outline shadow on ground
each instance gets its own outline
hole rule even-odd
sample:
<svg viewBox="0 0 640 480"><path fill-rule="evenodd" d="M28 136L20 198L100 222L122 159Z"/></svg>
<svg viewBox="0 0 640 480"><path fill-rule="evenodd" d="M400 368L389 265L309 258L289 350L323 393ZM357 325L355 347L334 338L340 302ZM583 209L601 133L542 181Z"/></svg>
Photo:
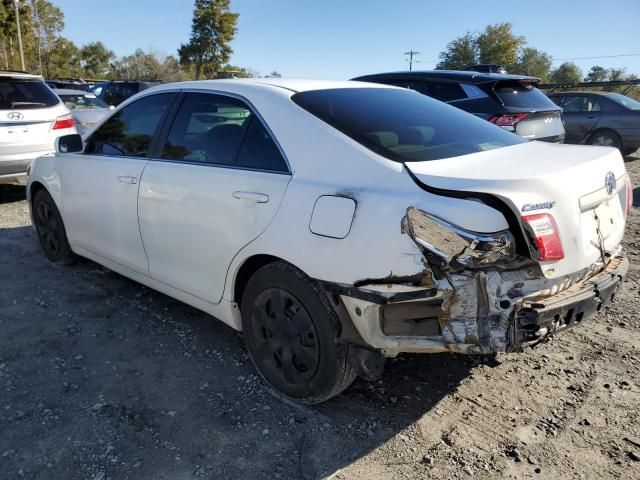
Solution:
<svg viewBox="0 0 640 480"><path fill-rule="evenodd" d="M27 199L26 198L26 191L24 186L10 185L0 185L0 205L8 203L11 203Z"/></svg>
<svg viewBox="0 0 640 480"><path fill-rule="evenodd" d="M46 263L30 227L0 229L0 270L3 276L0 296L0 381L3 391L0 413L0 464L8 478L194 478L320 478L341 468L400 434L457 387L473 368L475 359L452 355L404 356L389 362L382 380L373 384L359 380L341 396L317 407L303 407L280 399L270 393L256 373L245 351L241 335L205 314L137 284L86 260L66 269Z"/></svg>

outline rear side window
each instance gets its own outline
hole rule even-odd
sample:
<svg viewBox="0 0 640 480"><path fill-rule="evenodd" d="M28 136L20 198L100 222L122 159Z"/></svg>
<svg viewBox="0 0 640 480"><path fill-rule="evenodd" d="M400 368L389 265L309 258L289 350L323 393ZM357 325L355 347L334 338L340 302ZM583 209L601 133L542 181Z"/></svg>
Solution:
<svg viewBox="0 0 640 480"><path fill-rule="evenodd" d="M523 143L523 139L492 124L456 108L409 90L373 88L344 88L301 92L292 96L292 100L303 108L351 138L373 151L394 161L403 162L438 160Z"/></svg>
<svg viewBox="0 0 640 480"><path fill-rule="evenodd" d="M28 79L20 79L9 77L0 77L0 109L30 109L47 108L55 106L61 101L58 98L43 81Z"/></svg>
<svg viewBox="0 0 640 480"><path fill-rule="evenodd" d="M565 96L562 103L563 112L568 113L591 112L597 112L601 111L600 104L594 99L590 97L586 96Z"/></svg>
<svg viewBox="0 0 640 480"><path fill-rule="evenodd" d="M548 108L557 109L557 106L541 91L531 84L519 82L503 81L505 82L498 82L493 89L498 97L506 107L525 108L532 108L541 109Z"/></svg>
<svg viewBox="0 0 640 480"><path fill-rule="evenodd" d="M234 164L252 114L251 110L239 100L219 95L202 93L187 93L177 113L162 151L162 159L177 160L225 165L230 165Z"/></svg>
<svg viewBox="0 0 640 480"><path fill-rule="evenodd" d="M427 82L429 95L441 101L446 102L464 99L467 95L459 84L446 82L432 82Z"/></svg>
<svg viewBox="0 0 640 480"><path fill-rule="evenodd" d="M263 125L259 118L253 115L238 156L237 166L265 170L283 172L288 172L288 167L279 149Z"/></svg>
<svg viewBox="0 0 640 480"><path fill-rule="evenodd" d="M149 153L151 141L165 112L168 108L174 94L166 93L151 95L140 99L126 106L111 117L92 134L85 150L86 153L113 156L146 157Z"/></svg>

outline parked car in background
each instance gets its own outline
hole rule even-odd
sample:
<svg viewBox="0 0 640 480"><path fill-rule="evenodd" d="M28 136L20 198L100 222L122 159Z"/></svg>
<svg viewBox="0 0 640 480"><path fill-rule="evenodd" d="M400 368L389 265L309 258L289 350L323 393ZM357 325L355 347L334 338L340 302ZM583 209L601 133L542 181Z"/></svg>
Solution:
<svg viewBox="0 0 640 480"><path fill-rule="evenodd" d="M600 145L618 148L625 156L640 148L640 102L619 93L601 92L568 91L570 92L551 93L547 96L562 108L566 132L565 143Z"/></svg>
<svg viewBox="0 0 640 480"><path fill-rule="evenodd" d="M116 106L130 97L146 89L160 84L162 82L152 81L122 81L118 80L95 84L90 90L93 93L100 99L108 105Z"/></svg>
<svg viewBox="0 0 640 480"><path fill-rule="evenodd" d="M202 310L243 332L251 358L263 377L286 396L309 404L324 401L348 387L357 374L371 381L381 373L385 358L404 352L422 353L445 352L480 353L519 351L569 327L581 324L611 302L628 266L620 247L633 192L618 150L529 142L472 115L410 90L367 83L276 79L194 81L165 85L141 93L125 102L84 140L75 134L60 140L58 155L36 159L26 188L34 223L44 254L54 263L70 264L78 254Z"/></svg>
<svg viewBox="0 0 640 480"><path fill-rule="evenodd" d="M538 79L533 77L480 72L435 70L431 71L395 72L361 76L352 80L373 82L409 88L473 114L518 135L529 140L540 140L550 142L562 142L564 138L564 128L561 117L561 109L550 100L537 87Z"/></svg>
<svg viewBox="0 0 640 480"><path fill-rule="evenodd" d="M26 183L27 169L33 159L39 156L54 152L55 138L76 132L73 117L63 103L45 83L42 77L22 72L0 71L0 183Z"/></svg>
<svg viewBox="0 0 640 480"><path fill-rule="evenodd" d="M71 112L74 117L77 132L82 135L88 132L114 108L109 106L90 92L80 90L62 89L58 89L53 91L61 98L65 105Z"/></svg>
<svg viewBox="0 0 640 480"><path fill-rule="evenodd" d="M53 89L73 89L77 90L90 91L91 84L84 81L80 79L50 79L46 81L47 85Z"/></svg>

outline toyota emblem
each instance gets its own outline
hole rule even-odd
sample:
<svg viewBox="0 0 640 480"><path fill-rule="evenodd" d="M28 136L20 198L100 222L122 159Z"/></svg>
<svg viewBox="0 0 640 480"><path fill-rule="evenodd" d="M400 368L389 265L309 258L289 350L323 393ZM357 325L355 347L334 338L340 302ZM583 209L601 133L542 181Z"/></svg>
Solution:
<svg viewBox="0 0 640 480"><path fill-rule="evenodd" d="M605 187L608 194L611 195L616 189L616 180L615 176L612 172L608 172L605 177Z"/></svg>
<svg viewBox="0 0 640 480"><path fill-rule="evenodd" d="M7 115L7 117L11 120L20 120L24 118L24 116L22 113L18 112L9 112Z"/></svg>

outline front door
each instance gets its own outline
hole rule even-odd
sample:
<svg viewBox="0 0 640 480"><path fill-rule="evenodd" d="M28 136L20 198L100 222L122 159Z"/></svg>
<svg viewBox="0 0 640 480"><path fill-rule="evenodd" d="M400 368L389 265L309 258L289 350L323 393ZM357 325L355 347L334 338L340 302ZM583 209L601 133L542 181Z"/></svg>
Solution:
<svg viewBox="0 0 640 480"><path fill-rule="evenodd" d="M138 221L138 193L140 178L147 163L153 138L166 112L174 95L170 93L148 95L128 105L117 112L94 132L87 141L84 153L65 155L64 160L62 191L67 232L70 243L141 273L148 272L148 263L141 239Z"/></svg>
<svg viewBox="0 0 640 480"><path fill-rule="evenodd" d="M259 118L247 105L238 99L216 94L192 92L185 95L162 147L143 172L140 188L140 229L149 261L149 274L154 279L213 303L217 303L222 299L228 267L236 254L264 231L277 211L291 176L284 157Z"/></svg>
<svg viewBox="0 0 640 480"><path fill-rule="evenodd" d="M586 141L588 137L593 131L601 115L601 108L599 102L593 97L586 95L567 95L562 99L563 116L566 132L565 139L567 143L580 143Z"/></svg>

